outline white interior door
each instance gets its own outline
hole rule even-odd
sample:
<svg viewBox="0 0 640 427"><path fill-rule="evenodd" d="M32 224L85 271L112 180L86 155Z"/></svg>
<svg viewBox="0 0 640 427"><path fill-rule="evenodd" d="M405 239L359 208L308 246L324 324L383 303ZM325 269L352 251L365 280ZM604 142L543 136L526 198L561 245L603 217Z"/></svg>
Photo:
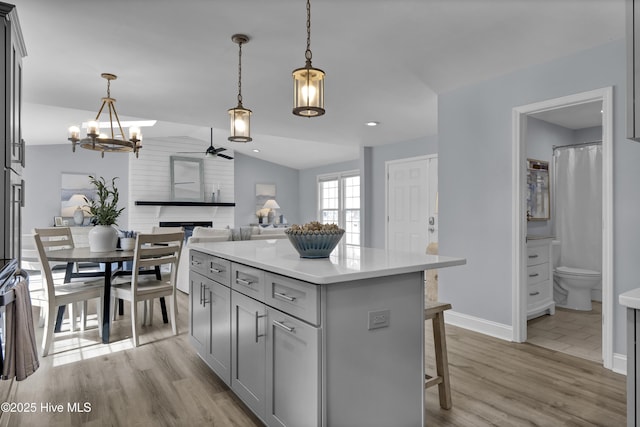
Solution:
<svg viewBox="0 0 640 427"><path fill-rule="evenodd" d="M387 162L387 248L391 250L407 251L424 253L428 244L438 240L437 189L437 156L428 156L424 157Z"/></svg>

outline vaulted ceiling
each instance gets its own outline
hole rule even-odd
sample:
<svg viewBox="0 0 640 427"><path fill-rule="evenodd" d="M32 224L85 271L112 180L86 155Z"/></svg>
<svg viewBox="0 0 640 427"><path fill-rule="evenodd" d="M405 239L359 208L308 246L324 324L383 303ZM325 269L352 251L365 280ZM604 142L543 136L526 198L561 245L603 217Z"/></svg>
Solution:
<svg viewBox="0 0 640 427"><path fill-rule="evenodd" d="M209 127L215 127L214 145L294 168L304 168L358 158L359 147L397 143L437 134L437 99L441 93L616 40L624 37L625 0L311 0L311 45L314 66L326 71L326 116L307 119L292 115L292 70L303 66L306 43L306 8L304 0L106 0L15 0L28 53L24 61L24 137L28 144L65 144L68 126L94 117L107 87L100 73L111 72L120 77L110 85L121 118L157 119L159 123L144 130L146 146L156 138L174 139L178 152L186 140L202 139L203 151L209 144ZM228 109L236 105L238 69L238 48L230 39L234 33L245 33L252 38L242 49L242 89L244 105L252 110L252 143L242 144L228 142ZM366 127L367 120L381 122L378 127Z"/></svg>

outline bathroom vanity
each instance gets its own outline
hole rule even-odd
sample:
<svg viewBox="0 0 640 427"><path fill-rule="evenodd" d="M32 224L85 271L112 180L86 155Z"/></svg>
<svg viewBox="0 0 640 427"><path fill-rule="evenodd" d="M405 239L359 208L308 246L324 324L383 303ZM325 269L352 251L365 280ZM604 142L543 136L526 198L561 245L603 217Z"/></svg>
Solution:
<svg viewBox="0 0 640 427"><path fill-rule="evenodd" d="M396 252L367 248L347 248L340 244L328 259L301 259L288 240L276 240L200 243L192 245L189 255L190 269L190 340L203 360L267 426L359 426L424 425L424 270L461 265L467 261L459 258Z"/></svg>
<svg viewBox="0 0 640 427"><path fill-rule="evenodd" d="M553 269L551 251L551 245L553 238L549 236L527 236L527 279L526 283L527 313L527 319L530 319L541 316L547 313L551 315L555 314L555 303L553 297Z"/></svg>

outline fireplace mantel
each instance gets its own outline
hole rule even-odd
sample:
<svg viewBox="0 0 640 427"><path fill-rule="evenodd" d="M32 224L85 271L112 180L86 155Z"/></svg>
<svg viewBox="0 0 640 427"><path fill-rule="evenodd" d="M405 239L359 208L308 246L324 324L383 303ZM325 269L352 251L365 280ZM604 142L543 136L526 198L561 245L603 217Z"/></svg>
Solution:
<svg viewBox="0 0 640 427"><path fill-rule="evenodd" d="M209 206L214 207L234 207L236 203L222 203L206 202L184 201L135 201L135 205L142 206L201 206L205 207Z"/></svg>

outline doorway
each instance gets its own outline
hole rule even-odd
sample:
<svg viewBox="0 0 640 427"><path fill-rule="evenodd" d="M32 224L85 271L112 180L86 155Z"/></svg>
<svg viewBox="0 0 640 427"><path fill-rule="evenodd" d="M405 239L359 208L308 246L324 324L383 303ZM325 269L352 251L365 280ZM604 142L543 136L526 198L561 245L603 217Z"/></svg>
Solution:
<svg viewBox="0 0 640 427"><path fill-rule="evenodd" d="M429 155L386 162L386 194L386 249L425 253L427 246L438 241L438 217L437 206L438 195L437 191L438 161L437 155Z"/></svg>
<svg viewBox="0 0 640 427"><path fill-rule="evenodd" d="M513 333L513 340L517 342L527 341L526 243L527 238L526 193L526 168L527 152L526 147L527 119L531 117L538 118L565 113L570 110L601 102L602 146L602 308L602 359L604 368L613 369L613 350L612 346L613 318L612 249L613 245L612 220L613 191L612 186L612 148L613 144L612 125L612 88L609 87L518 107L513 109L513 195L514 205L512 222L513 226L513 299L512 303Z"/></svg>

